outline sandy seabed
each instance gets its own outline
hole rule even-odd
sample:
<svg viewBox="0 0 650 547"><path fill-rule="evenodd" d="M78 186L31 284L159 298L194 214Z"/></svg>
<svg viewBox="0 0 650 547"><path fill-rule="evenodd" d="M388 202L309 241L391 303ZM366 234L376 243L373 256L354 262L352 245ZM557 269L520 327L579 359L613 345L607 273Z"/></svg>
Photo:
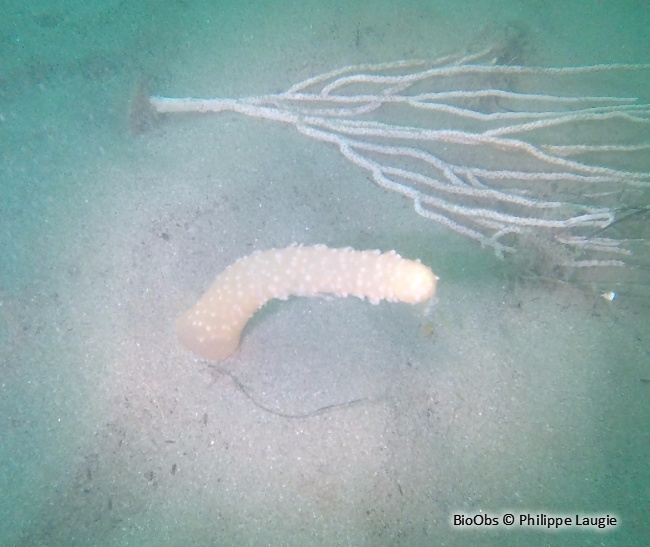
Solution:
<svg viewBox="0 0 650 547"><path fill-rule="evenodd" d="M120 2L15 5L0 25L5 39L0 77L0 133L1 137L0 270L0 544L5 545L356 545L640 545L648 536L650 351L648 290L611 284L621 295L611 303L584 287L544 282L415 214L410 203L379 188L335 150L281 125L229 115L162 119L135 135L128 104L141 83L168 95L243 96L278 91L301 79L346 64L443 55L518 32L534 65L648 61L647 9L625 1L614 11L584 13L577 1L569 18L565 4L504 2L359 2L303 3L299 10L271 0L259 6L184 4L130 6ZM268 304L247 326L238 354L217 366L194 358L175 340L174 321L230 262L253 251L295 243L395 250L430 266L441 278L433 309L347 299L293 299ZM504 513L616 515L621 523L608 532L453 527L453 514L499 516Z"/></svg>

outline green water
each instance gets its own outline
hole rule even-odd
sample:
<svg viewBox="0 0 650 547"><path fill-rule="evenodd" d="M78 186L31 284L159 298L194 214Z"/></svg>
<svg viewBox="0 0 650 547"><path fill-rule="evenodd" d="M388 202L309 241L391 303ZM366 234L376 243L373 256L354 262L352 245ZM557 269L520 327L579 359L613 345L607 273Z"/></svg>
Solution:
<svg viewBox="0 0 650 547"><path fill-rule="evenodd" d="M1 2L0 73L0 545L368 545L642 545L650 535L649 324L648 271L637 267L550 281L524 261L501 260L475 242L415 214L411 202L374 184L369 174L346 160L333 146L303 136L291 126L235 115L146 118L137 100L144 90L167 96L240 97L279 92L304 79L345 65L438 57L507 42L517 63L545 66L650 62L649 11L642 2L372 2L120 2ZM385 302L376 306L354 299L292 299L272 302L249 322L237 355L217 368L192 356L175 340L174 321L230 262L255 250L295 243L395 250L430 266L441 277L433 311ZM454 526L454 515L502 517L506 513L573 518L560 532L532 526ZM648 100L648 70L613 75L596 91ZM638 216L634 265L648 263L647 214ZM576 515L617 518L607 531L575 525ZM630 137L636 143L649 143L647 112ZM642 156L638 165L618 167L650 171ZM611 303L599 295L610 291L618 295Z"/></svg>

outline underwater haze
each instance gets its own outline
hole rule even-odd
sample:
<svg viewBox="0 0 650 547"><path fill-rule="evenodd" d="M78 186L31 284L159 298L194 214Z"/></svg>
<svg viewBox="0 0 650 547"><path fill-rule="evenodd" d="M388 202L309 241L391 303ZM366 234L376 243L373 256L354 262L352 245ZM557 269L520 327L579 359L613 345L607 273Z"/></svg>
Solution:
<svg viewBox="0 0 650 547"><path fill-rule="evenodd" d="M650 68L611 72L594 79L586 72L584 94L636 98L644 107L600 131L616 138L633 126L631 138L644 152L617 168L646 174L636 207L626 209L635 247L625 266L590 268L558 276L537 254L537 242L504 257L442 224L415 213L411 199L376 184L370 171L354 164L335 146L296 131L300 125L232 113L153 115L148 96L234 98L277 94L306 79L344 66L464 55L495 47L501 64L551 67L650 63L650 11L646 2L467 0L142 1L0 1L0 546L387 546L644 545L650 537L650 269L648 115ZM427 305L333 297L272 300L247 323L237 352L221 362L205 360L178 342L175 322L231 263L253 252L294 244L391 250L427 265L439 278L436 297ZM481 86L545 94L510 75L491 73ZM454 160L472 162L477 148L468 144ZM587 132L563 134L561 126L553 136L563 145ZM596 155L606 163L619 157L610 150ZM563 80L551 75L549 84L562 92ZM571 200L590 192L577 187ZM616 196L633 192L623 184Z"/></svg>

